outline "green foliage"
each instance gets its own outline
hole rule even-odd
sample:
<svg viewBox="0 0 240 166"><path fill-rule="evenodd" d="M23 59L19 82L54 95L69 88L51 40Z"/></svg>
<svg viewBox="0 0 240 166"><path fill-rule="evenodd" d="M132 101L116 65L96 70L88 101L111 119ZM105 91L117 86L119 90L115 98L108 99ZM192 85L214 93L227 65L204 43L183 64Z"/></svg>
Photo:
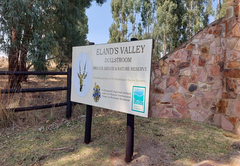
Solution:
<svg viewBox="0 0 240 166"><path fill-rule="evenodd" d="M214 15L214 11L212 5L212 0L135 0L111 0L111 10L114 22L109 29L110 35L109 43L114 42L119 42L129 40L133 37L139 39L138 40L151 38L155 39L153 54L153 59L156 60L170 52L181 44L186 41L190 38L197 32L204 27L209 23L209 16ZM223 6L220 11L224 11Z"/></svg>
<svg viewBox="0 0 240 166"><path fill-rule="evenodd" d="M226 13L226 8L227 0L218 0L218 5L217 6L215 19L218 19L224 17Z"/></svg>
<svg viewBox="0 0 240 166"><path fill-rule="evenodd" d="M16 50L16 58L18 59L23 52L22 50L24 47L26 55L25 59L28 61L29 65L33 65L35 70L39 71L43 71L47 70L47 66L48 64L47 59L52 58L59 63L58 67L65 67L69 53L71 56L71 47L73 46L86 44L86 35L88 32L87 21L87 17L85 13L86 8L90 7L92 0L63 0L59 1L45 0L17 0L0 0L0 24L1 28L0 35L0 42L1 50L4 50L7 54L11 50L9 49ZM107 0L94 0L98 3L101 4Z"/></svg>

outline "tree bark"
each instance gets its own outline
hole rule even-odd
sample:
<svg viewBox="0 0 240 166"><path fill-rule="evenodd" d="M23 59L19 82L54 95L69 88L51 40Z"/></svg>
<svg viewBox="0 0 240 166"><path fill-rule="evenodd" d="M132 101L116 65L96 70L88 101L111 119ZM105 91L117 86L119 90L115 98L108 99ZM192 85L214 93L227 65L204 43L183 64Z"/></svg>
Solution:
<svg viewBox="0 0 240 166"><path fill-rule="evenodd" d="M16 47L11 47L13 48L10 48L8 60L9 64L9 71L19 71L18 56L18 51ZM15 75L9 75L9 88L11 88L16 89L21 87L20 83L21 81L20 82L20 77Z"/></svg>
<svg viewBox="0 0 240 166"><path fill-rule="evenodd" d="M25 46L25 45L22 44L21 48L20 61L19 66L20 64L19 70L22 71L27 71L26 65L26 61L27 49ZM27 75L21 75L21 79L20 77L21 80L27 81Z"/></svg>

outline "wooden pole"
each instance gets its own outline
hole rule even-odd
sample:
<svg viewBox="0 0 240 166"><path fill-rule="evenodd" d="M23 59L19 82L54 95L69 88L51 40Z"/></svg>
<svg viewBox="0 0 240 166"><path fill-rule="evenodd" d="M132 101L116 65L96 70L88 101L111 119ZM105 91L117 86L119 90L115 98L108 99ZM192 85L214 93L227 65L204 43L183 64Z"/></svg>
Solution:
<svg viewBox="0 0 240 166"><path fill-rule="evenodd" d="M127 114L127 135L126 150L126 154L125 161L128 163L132 161L133 157L134 140L134 115L130 114ZM131 41L136 41L139 39L133 38L131 38Z"/></svg>
<svg viewBox="0 0 240 166"><path fill-rule="evenodd" d="M91 132L92 116L92 106L86 105L86 114L85 129L85 135L84 142L85 144L89 144L91 141Z"/></svg>
<svg viewBox="0 0 240 166"><path fill-rule="evenodd" d="M72 68L68 68L67 71L68 72L67 79L67 107L66 114L66 118L69 118L67 119L71 118L72 109L71 94L71 74Z"/></svg>
<svg viewBox="0 0 240 166"><path fill-rule="evenodd" d="M88 105L86 105L86 114L85 129L85 135L84 142L85 144L89 144L91 141L91 132L92 116L92 106ZM93 45L96 43L90 42L89 41L89 45Z"/></svg>
<svg viewBox="0 0 240 166"><path fill-rule="evenodd" d="M127 135L126 150L126 156L125 161L128 163L132 161L133 155L134 139L134 115L128 114L127 115Z"/></svg>

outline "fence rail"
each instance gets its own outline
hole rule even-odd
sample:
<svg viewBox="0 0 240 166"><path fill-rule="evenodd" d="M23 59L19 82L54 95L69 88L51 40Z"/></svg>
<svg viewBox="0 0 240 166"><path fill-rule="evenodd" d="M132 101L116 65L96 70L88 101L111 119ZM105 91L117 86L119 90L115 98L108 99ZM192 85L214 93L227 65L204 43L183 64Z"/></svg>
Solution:
<svg viewBox="0 0 240 166"><path fill-rule="evenodd" d="M0 75L68 75L68 72L46 72L30 71L0 71Z"/></svg>
<svg viewBox="0 0 240 166"><path fill-rule="evenodd" d="M25 107L13 108L7 109L16 112L28 111L32 110L43 109L47 108L58 107L67 105L66 113L66 117L69 118L71 117L72 108L72 104L76 104L70 101L71 89L71 68L68 68L67 72L45 72L27 71L0 71L0 75L67 75L67 87L61 87L43 88L38 88L20 89L4 89L0 91L0 93L17 93L36 92L57 91L67 90L67 102L61 103L52 104L37 106Z"/></svg>
<svg viewBox="0 0 240 166"><path fill-rule="evenodd" d="M54 87L52 88L37 88L21 89L7 89L1 90L2 95L4 93L19 93L34 92L39 92L54 91L58 91L67 90L67 87Z"/></svg>

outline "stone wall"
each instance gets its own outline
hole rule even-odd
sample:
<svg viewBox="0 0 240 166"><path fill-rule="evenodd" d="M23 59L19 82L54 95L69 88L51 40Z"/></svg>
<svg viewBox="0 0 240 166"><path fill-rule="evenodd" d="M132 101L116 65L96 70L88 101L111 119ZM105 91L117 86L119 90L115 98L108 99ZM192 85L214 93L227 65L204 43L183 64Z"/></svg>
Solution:
<svg viewBox="0 0 240 166"><path fill-rule="evenodd" d="M218 20L214 22L199 32L191 39L176 49L171 53L163 57L158 64L152 64L150 103L150 116L161 118L188 118L196 121L209 122L218 125L227 130L234 131L240 134L240 39L240 28L239 5L238 1L234 1L228 0L228 4L226 17Z"/></svg>

